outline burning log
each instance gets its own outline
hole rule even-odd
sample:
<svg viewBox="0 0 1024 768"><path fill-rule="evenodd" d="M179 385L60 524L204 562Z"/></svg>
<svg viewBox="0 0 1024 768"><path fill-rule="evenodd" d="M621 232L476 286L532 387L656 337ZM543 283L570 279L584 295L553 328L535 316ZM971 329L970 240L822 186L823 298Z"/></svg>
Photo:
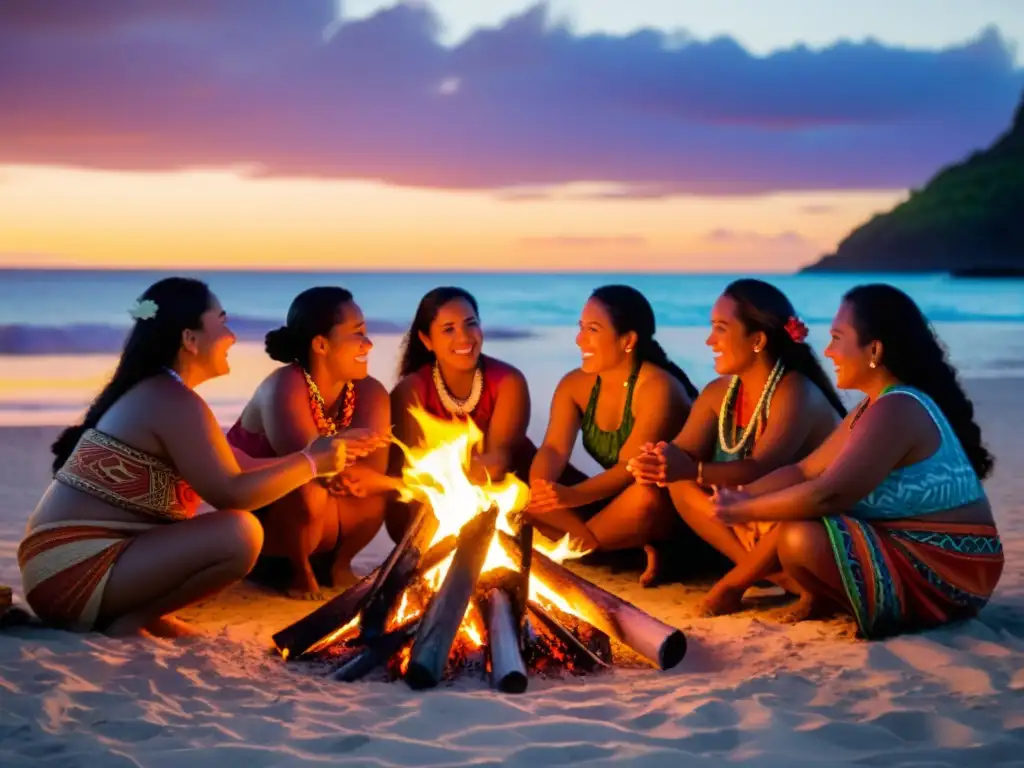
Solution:
<svg viewBox="0 0 1024 768"><path fill-rule="evenodd" d="M513 615L521 638L523 626L526 619L533 549L533 535L534 529L531 524L524 523L519 530L517 538L520 552L520 566L516 580L509 594L512 600Z"/></svg>
<svg viewBox="0 0 1024 768"><path fill-rule="evenodd" d="M532 571L586 617L588 621L611 637L627 645L654 665L663 670L676 666L686 654L687 640L680 630L662 622L633 605L582 578L563 566L554 562L539 552L533 552L531 565ZM521 558L518 540L499 530L499 541L513 559Z"/></svg>
<svg viewBox="0 0 1024 768"><path fill-rule="evenodd" d="M455 555L442 584L427 608L413 642L409 665L404 678L413 690L437 686L443 675L454 639L467 609L494 534L498 508L493 506L464 525L459 534Z"/></svg>
<svg viewBox="0 0 1024 768"><path fill-rule="evenodd" d="M607 634L580 617L563 611L555 605L542 606L537 601L530 601L530 606L543 612L545 616L553 620L576 639L587 650L610 667L613 660L611 642Z"/></svg>
<svg viewBox="0 0 1024 768"><path fill-rule="evenodd" d="M380 636L335 670L333 676L335 680L346 682L353 682L362 678L371 671L387 661L403 647L416 632L419 626L419 619L414 619Z"/></svg>
<svg viewBox="0 0 1024 768"><path fill-rule="evenodd" d="M594 653L580 641L577 637L533 600L528 603L528 615L530 626L544 636L548 646L554 645L568 656L572 667L588 672L601 668L606 668L610 665Z"/></svg>
<svg viewBox="0 0 1024 768"><path fill-rule="evenodd" d="M440 525L429 508L423 505L401 540L380 568L362 612L361 635L368 639L383 634L397 606L398 600L412 578L420 563L421 558Z"/></svg>
<svg viewBox="0 0 1024 768"><path fill-rule="evenodd" d="M493 687L503 692L520 693L526 690L528 683L525 665L520 650L520 635L512 603L504 590L494 588L488 594L486 600L487 629L491 663L491 679Z"/></svg>
<svg viewBox="0 0 1024 768"><path fill-rule="evenodd" d="M431 516L429 521L420 519L424 513L418 519L420 536L410 536L416 524L410 527L409 532L395 548L387 561L344 592L301 619L275 634L272 639L278 649L286 659L296 659L308 653L349 623L365 609L375 591L380 589L383 582L382 573L389 567L393 570L396 564L414 558L419 559L419 547L424 538L428 543L427 532L432 536L430 520L436 532L437 522ZM418 573L425 573L448 557L455 548L455 537L450 536L437 543L426 553L418 564ZM400 594L403 589L397 588L395 594Z"/></svg>

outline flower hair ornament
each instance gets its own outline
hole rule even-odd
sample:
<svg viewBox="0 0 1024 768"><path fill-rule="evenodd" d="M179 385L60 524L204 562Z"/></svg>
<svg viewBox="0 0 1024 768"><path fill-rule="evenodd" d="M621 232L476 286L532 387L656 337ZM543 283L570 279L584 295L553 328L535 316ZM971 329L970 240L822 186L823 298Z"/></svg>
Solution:
<svg viewBox="0 0 1024 768"><path fill-rule="evenodd" d="M795 316L791 316L784 327L784 329L793 341L797 343L803 343L808 335L808 329L806 325Z"/></svg>
<svg viewBox="0 0 1024 768"><path fill-rule="evenodd" d="M129 315L136 320L148 320L154 318L158 311L158 305L153 301L149 299L138 300L134 306L129 310Z"/></svg>

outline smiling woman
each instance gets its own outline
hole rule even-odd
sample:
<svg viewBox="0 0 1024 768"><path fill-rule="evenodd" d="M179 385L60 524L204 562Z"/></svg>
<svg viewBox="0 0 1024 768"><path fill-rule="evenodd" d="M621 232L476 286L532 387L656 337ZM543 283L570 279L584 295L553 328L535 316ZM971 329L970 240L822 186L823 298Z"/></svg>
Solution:
<svg viewBox="0 0 1024 768"><path fill-rule="evenodd" d="M295 597L322 599L311 556L320 555L329 563L331 584L340 588L352 582L351 560L379 530L383 519L384 495L396 487L385 475L387 456L385 435L390 432L390 408L385 388L367 373L367 360L373 345L366 335L366 321L349 291L338 287L315 287L302 292L292 302L285 325L267 334L265 347L270 358L286 364L264 379L227 435L242 460L265 459L283 455L320 435L345 435L365 448L365 457L347 466L342 474L328 482L313 480L279 501L256 512L266 531L263 558L286 558L291 564L290 594Z"/></svg>
<svg viewBox="0 0 1024 768"><path fill-rule="evenodd" d="M484 336L480 321L477 301L469 292L457 287L439 287L428 292L421 300L405 342L399 372L400 379L391 394L391 408L394 415L396 438L406 445L417 446L422 438L420 427L410 413L410 407L419 406L435 417L445 419L471 419L484 435L483 451L472 458L469 472L474 479L499 478L511 471L525 479L533 449L526 436L530 415L530 400L528 387L523 373L509 364L482 354ZM387 522L389 532L397 543L411 517L411 508L404 503L389 506ZM392 450L390 474L400 476L404 453L396 446Z"/></svg>

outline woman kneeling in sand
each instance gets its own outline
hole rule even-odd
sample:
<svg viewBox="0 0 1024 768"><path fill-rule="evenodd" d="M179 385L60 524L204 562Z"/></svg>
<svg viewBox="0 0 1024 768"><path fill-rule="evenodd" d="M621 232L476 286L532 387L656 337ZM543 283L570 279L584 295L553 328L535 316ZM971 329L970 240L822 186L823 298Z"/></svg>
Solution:
<svg viewBox="0 0 1024 768"><path fill-rule="evenodd" d="M1004 567L1002 547L981 479L989 475L994 461L983 445L972 407L926 318L908 296L889 285L867 285L848 292L834 320L831 341L824 354L835 364L838 387L862 391L867 396L825 443L799 463L778 470L739 491L723 491L714 497L711 510L722 523L779 522L777 558L747 578L760 578L779 569L801 589L801 601L791 618L804 619L838 608L854 614L863 637L875 638L934 626L974 616L989 600Z"/></svg>
<svg viewBox="0 0 1024 768"><path fill-rule="evenodd" d="M315 287L298 294L289 308L286 325L267 334L266 351L271 358L284 364L262 382L227 435L230 443L248 455L263 458L286 455L319 436L346 434L359 438L373 450L334 479L308 482L284 498L256 512L266 532L262 553L269 558L286 558L290 565L289 596L305 599L323 599L310 556L321 555L334 588L345 588L353 582L351 559L369 543L383 523L386 494L396 487L385 475L390 431L390 408L386 389L368 374L368 356L373 344L366 335L365 318L349 291L339 287Z"/></svg>
<svg viewBox="0 0 1024 768"><path fill-rule="evenodd" d="M394 436L405 445L418 446L423 438L419 425L408 411L416 404L438 419L471 419L484 435L483 452L472 456L470 473L477 481L501 477L513 471L525 480L534 449L525 436L530 416L530 398L525 376L510 364L482 354L484 336L480 323L477 301L470 293L458 287L439 287L429 292L422 298L404 342L398 382L391 394L391 409L395 416ZM413 507L397 501L388 507L387 525L390 536L398 543L411 518ZM391 475L400 476L405 453L395 444L391 456Z"/></svg>
<svg viewBox="0 0 1024 768"><path fill-rule="evenodd" d="M717 583L705 602L704 612L715 614L738 609L750 570L760 570L760 561L773 558L777 536L770 523L726 526L707 513L709 487L734 487L748 483L780 467L802 459L823 442L847 412L811 348L804 342L806 331L787 296L771 284L751 278L731 282L712 307L710 334L705 342L715 354L715 370L721 377L707 385L696 401L685 426L673 442L647 446L630 466L639 483L667 485L674 507L695 533L735 563L735 568ZM658 576L657 550L649 544L646 583L653 584Z"/></svg>
<svg viewBox="0 0 1024 768"><path fill-rule="evenodd" d="M207 404L192 389L200 383L228 372L227 352L235 340L219 302L202 281L170 277L149 287L132 313L136 319L112 379L91 405L82 423L64 431L53 446L55 478L32 515L18 555L27 602L43 621L63 628L120 634L149 632L162 635L188 634L190 628L169 614L219 591L248 574L262 545L263 533L255 517L244 511L273 502L318 476L329 476L344 467L347 452L366 453L365 446L327 437L303 443L281 458L247 470L241 468ZM194 516L201 497L220 510Z"/></svg>
<svg viewBox="0 0 1024 768"><path fill-rule="evenodd" d="M655 316L645 296L629 286L612 285L596 289L583 307L576 341L582 355L581 367L563 376L554 393L546 436L530 468L530 501L527 512L543 532L559 536L566 532L577 549L610 551L637 548L666 535L675 519L664 489L634 483L626 462L639 454L642 445L666 439L678 433L687 417L696 389L682 370L670 361L655 337ZM568 464L578 434L588 454L602 466L604 471L588 479Z"/></svg>

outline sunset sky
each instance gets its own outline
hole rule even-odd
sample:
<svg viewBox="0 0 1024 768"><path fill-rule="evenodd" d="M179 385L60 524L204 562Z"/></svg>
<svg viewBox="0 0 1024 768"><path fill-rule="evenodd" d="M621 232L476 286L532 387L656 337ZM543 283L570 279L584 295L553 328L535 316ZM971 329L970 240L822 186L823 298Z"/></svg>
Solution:
<svg viewBox="0 0 1024 768"><path fill-rule="evenodd" d="M535 5L515 0L436 0L431 3L313 0L0 0L0 265L386 269L732 270L789 271L832 249L851 228L897 202L943 165L989 143L1007 127L1024 87L1015 45L1024 38L1024 0L580 0Z"/></svg>

